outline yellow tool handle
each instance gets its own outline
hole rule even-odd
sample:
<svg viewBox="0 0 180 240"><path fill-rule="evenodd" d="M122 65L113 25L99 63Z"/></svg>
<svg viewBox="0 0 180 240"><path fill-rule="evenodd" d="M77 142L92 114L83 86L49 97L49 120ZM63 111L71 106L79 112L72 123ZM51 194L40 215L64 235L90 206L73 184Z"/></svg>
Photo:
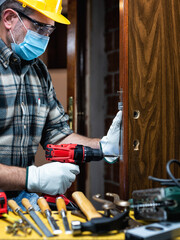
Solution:
<svg viewBox="0 0 180 240"><path fill-rule="evenodd" d="M6 218L14 223L15 222L19 222L20 224L22 220L21 219L17 219L12 216L9 215L5 213L3 213L2 216Z"/></svg>
<svg viewBox="0 0 180 240"><path fill-rule="evenodd" d="M45 211L48 210L51 212L51 210L45 198L43 197L39 197L37 201L38 204L43 214L45 214Z"/></svg>
<svg viewBox="0 0 180 240"><path fill-rule="evenodd" d="M91 203L82 192L77 191L73 193L72 196L76 203L79 207L83 213L84 213L88 220L91 220L93 218L101 218L102 216L103 215L99 214Z"/></svg>
<svg viewBox="0 0 180 240"><path fill-rule="evenodd" d="M62 197L58 197L56 200L56 205L59 213L62 211L60 210L64 210L66 213L67 208L66 210L66 205L64 199Z"/></svg>
<svg viewBox="0 0 180 240"><path fill-rule="evenodd" d="M20 208L17 203L13 200L11 199L12 200L8 200L8 205L13 211L16 215L18 215L17 210L18 208L20 211Z"/></svg>
<svg viewBox="0 0 180 240"><path fill-rule="evenodd" d="M22 201L23 206L25 207L28 212L29 208L33 208L28 199L27 198L23 198Z"/></svg>

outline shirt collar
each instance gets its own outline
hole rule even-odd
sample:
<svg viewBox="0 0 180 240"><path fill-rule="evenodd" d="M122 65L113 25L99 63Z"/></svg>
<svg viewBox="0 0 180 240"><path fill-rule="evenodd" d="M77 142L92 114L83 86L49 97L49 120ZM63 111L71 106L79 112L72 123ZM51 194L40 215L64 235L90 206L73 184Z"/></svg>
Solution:
<svg viewBox="0 0 180 240"><path fill-rule="evenodd" d="M20 62L22 61L27 63L27 61L23 60L8 47L7 46L3 41L4 40L0 39L0 61L6 69L8 67L10 62L18 64L22 63ZM37 61L36 60L36 59L29 61L28 60L28 64L33 64Z"/></svg>
<svg viewBox="0 0 180 240"><path fill-rule="evenodd" d="M13 51L9 48L7 46L3 41L4 40L0 39L0 61L5 68L7 68L11 60L11 59L15 62L19 62L20 60L20 59L17 55L13 53Z"/></svg>

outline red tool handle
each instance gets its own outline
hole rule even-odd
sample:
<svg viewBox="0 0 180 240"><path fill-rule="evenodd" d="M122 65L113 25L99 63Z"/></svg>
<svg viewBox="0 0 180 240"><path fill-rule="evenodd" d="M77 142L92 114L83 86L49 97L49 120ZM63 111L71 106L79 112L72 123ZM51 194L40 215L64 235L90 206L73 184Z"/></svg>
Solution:
<svg viewBox="0 0 180 240"><path fill-rule="evenodd" d="M45 198L48 203L56 203L56 198L61 197L63 198L67 206L70 202L70 201L66 196L62 194L54 195L43 194L42 196Z"/></svg>
<svg viewBox="0 0 180 240"><path fill-rule="evenodd" d="M42 196L45 198L49 205L52 209L53 210L57 210L56 204L56 200L58 197L62 197L63 198L67 208L67 210L76 210L78 209L77 205L66 197L65 195L61 194L56 195L52 196L52 195L43 194Z"/></svg>
<svg viewBox="0 0 180 240"><path fill-rule="evenodd" d="M8 213L7 202L7 198L5 193L0 191L0 217L1 217L3 213Z"/></svg>

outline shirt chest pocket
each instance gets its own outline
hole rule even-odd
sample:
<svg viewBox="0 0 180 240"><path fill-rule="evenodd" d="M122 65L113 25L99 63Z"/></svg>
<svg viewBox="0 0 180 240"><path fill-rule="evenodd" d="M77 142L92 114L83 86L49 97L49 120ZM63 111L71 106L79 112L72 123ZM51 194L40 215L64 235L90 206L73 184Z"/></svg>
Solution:
<svg viewBox="0 0 180 240"><path fill-rule="evenodd" d="M37 144L39 144L40 141L42 136L42 132L44 128L49 111L49 106L42 100L44 99L38 98L35 103L34 105L32 114L31 119L30 133L33 141L34 142Z"/></svg>

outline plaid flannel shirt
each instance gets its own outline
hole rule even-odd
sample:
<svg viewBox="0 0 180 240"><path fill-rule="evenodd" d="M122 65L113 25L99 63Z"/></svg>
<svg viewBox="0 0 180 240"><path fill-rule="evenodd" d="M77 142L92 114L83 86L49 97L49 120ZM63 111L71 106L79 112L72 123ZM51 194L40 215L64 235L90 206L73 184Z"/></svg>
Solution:
<svg viewBox="0 0 180 240"><path fill-rule="evenodd" d="M46 67L40 59L36 59L32 61L23 61L5 45L3 41L0 38L0 163L8 165L26 167L34 163L34 159L39 143L45 148L48 143L54 143L72 133L67 122L69 118L67 114L65 114L63 107L57 100L50 76Z"/></svg>

